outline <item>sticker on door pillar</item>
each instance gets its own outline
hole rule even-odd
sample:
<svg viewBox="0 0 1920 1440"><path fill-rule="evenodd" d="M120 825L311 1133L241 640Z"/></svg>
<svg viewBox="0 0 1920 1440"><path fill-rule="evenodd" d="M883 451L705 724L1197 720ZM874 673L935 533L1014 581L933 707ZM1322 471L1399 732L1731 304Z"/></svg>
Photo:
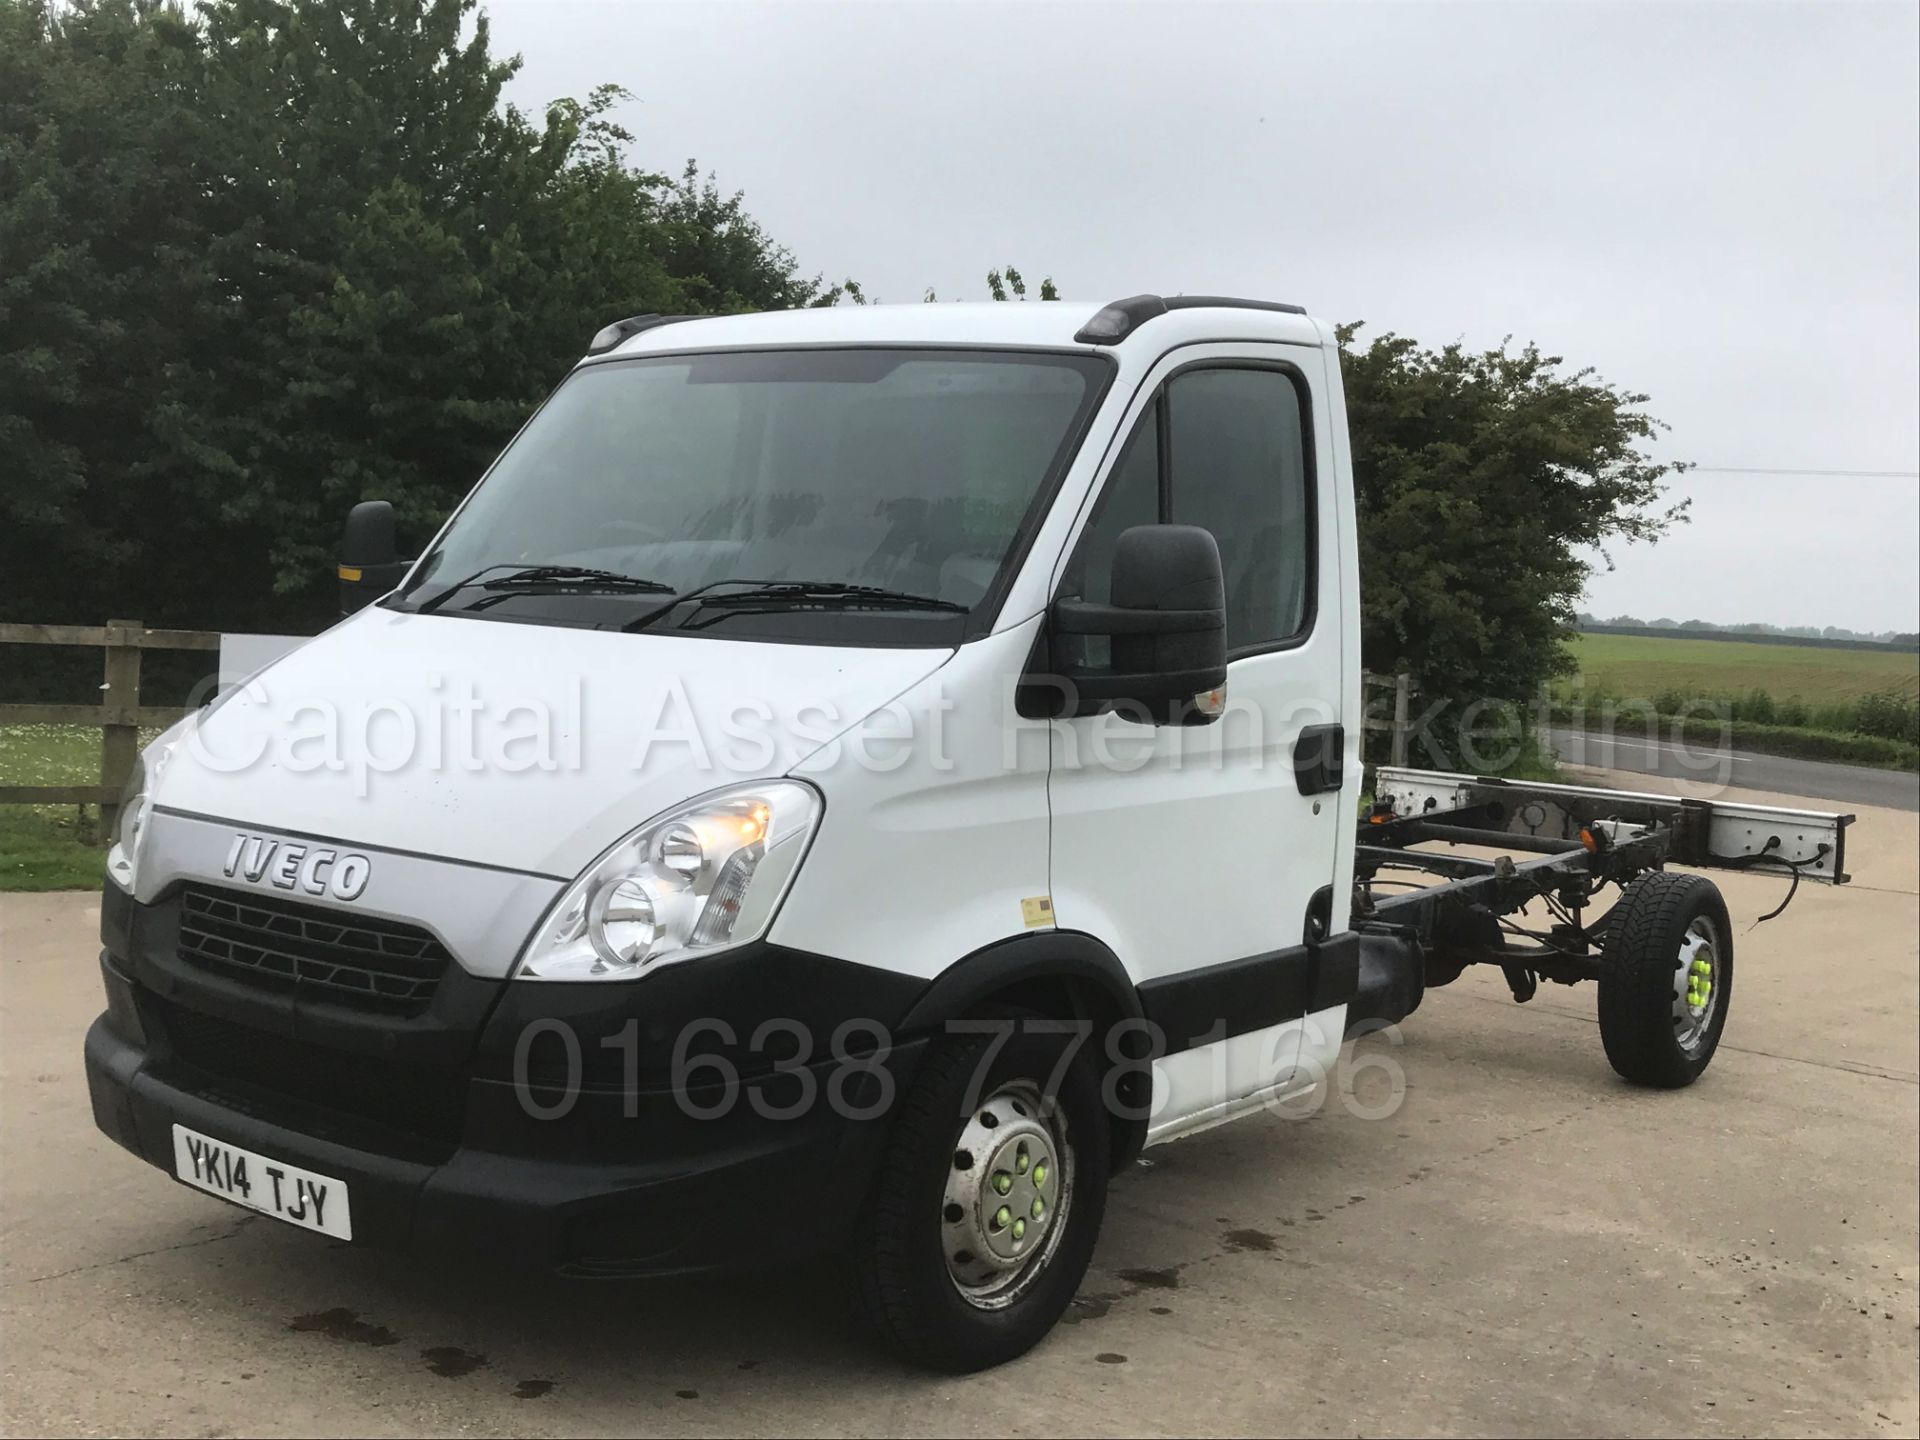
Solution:
<svg viewBox="0 0 1920 1440"><path fill-rule="evenodd" d="M1035 928L1052 925L1054 921L1053 909L1050 897L1046 896L1024 898L1021 902L1021 906L1024 923L1027 928Z"/></svg>

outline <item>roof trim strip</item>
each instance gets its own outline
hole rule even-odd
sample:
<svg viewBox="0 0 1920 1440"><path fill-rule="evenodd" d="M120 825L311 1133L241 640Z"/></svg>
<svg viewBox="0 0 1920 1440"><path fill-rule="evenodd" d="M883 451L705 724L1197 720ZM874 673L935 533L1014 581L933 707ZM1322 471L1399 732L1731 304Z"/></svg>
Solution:
<svg viewBox="0 0 1920 1440"><path fill-rule="evenodd" d="M1125 339L1135 330L1157 316L1176 310L1202 308L1242 309L1305 315L1304 307L1294 303L1209 295L1181 295L1165 298L1154 294L1141 294L1115 301L1102 308L1074 337L1077 343L1096 345L1113 345Z"/></svg>

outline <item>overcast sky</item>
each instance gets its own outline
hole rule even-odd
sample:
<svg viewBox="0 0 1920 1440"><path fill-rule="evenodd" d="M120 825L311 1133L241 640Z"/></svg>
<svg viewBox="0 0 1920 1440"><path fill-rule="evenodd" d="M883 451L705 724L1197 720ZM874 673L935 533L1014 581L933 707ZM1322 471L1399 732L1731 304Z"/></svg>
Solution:
<svg viewBox="0 0 1920 1440"><path fill-rule="evenodd" d="M1672 426L1657 453L1715 467L1899 472L1883 478L1700 473L1676 486L1693 500L1693 522L1656 546L1625 549L1592 581L1587 606L1603 614L1920 629L1920 10L1911 4L1059 4L655 4L624 0L485 0L499 51L526 59L509 97L526 110L613 81L634 92L619 117L636 136L635 160L667 170L697 156L809 270L856 278L878 299L985 298L984 271L1007 260L1080 300L1146 291L1231 293L1298 301L1324 316L1440 342L1491 345L1509 332L1652 397L1649 409Z"/></svg>

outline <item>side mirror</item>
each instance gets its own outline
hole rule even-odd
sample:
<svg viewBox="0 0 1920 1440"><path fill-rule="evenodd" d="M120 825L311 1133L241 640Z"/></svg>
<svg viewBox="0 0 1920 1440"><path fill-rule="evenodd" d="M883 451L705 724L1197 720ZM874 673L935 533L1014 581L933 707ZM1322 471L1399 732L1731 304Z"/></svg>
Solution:
<svg viewBox="0 0 1920 1440"><path fill-rule="evenodd" d="M355 505L348 514L339 551L338 574L342 615L354 613L394 588L404 576L411 563L397 555L393 506L386 501L366 501Z"/></svg>
<svg viewBox="0 0 1920 1440"><path fill-rule="evenodd" d="M1203 527L1155 524L1128 528L1117 539L1112 565L1111 604L1065 599L1055 603L1051 619L1056 634L1111 637L1112 664L1108 669L1065 670L1062 675L1073 716L1093 714L1112 708L1142 710L1154 724L1203 724L1218 717L1219 706L1206 703L1207 695L1227 683L1225 589L1219 550L1213 535Z"/></svg>

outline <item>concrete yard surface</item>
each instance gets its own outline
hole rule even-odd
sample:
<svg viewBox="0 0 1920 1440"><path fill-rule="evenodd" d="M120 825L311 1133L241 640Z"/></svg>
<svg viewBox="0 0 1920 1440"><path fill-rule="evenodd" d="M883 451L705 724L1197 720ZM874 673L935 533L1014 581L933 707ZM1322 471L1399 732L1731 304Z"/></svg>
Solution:
<svg viewBox="0 0 1920 1440"><path fill-rule="evenodd" d="M1738 941L1733 1005L1725 1041L1707 1077L1683 1093L1638 1092L1614 1077L1599 1046L1592 989L1546 986L1529 1006L1513 1005L1498 974L1474 972L1429 998L1395 1035L1367 1039L1315 1105L1244 1121L1157 1149L1116 1183L1094 1265L1067 1323L1024 1360L973 1378L928 1377L880 1357L843 1313L829 1268L649 1284L505 1280L480 1256L458 1268L331 1244L189 1190L117 1148L93 1128L80 1061L81 1034L100 1008L96 897L0 895L0 1423L9 1434L797 1433L1070 1435L1088 1433L1915 1435L1920 1423L1920 815L1862 807L1848 845L1852 887L1805 886L1782 918L1748 928L1784 895L1784 880L1723 874Z"/></svg>

